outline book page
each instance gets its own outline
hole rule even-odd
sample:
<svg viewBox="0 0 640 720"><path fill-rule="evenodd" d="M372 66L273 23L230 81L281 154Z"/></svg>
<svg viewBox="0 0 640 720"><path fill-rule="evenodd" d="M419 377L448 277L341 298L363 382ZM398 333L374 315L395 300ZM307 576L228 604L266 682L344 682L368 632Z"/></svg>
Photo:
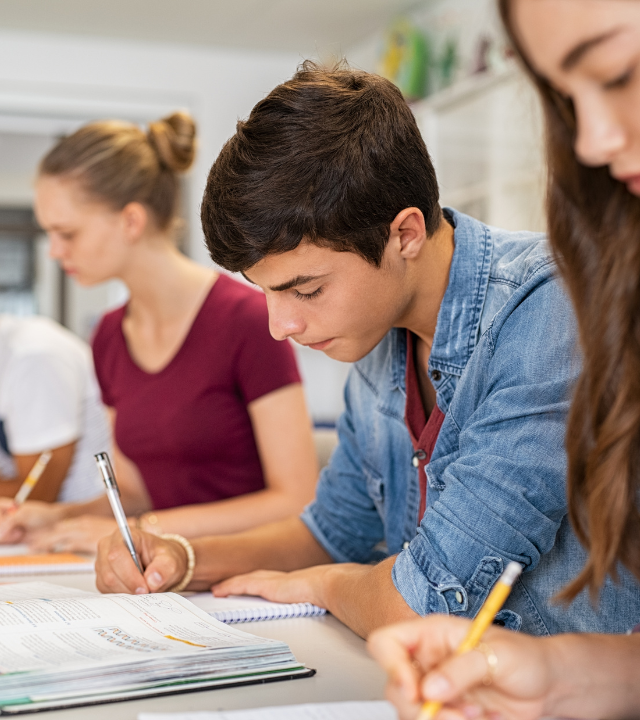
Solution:
<svg viewBox="0 0 640 720"><path fill-rule="evenodd" d="M96 596L96 593L81 590L74 588L46 582L22 582L16 583L0 584L0 601L11 601L41 599L64 598L82 596Z"/></svg>
<svg viewBox="0 0 640 720"><path fill-rule="evenodd" d="M216 712L158 713L142 713L138 714L138 720L397 720L398 716L390 703L383 701L368 701L364 702L349 702L312 704L262 708L247 710Z"/></svg>
<svg viewBox="0 0 640 720"><path fill-rule="evenodd" d="M49 669L58 671L63 666L95 667L109 663L124 664L176 655L188 655L212 648L239 648L254 645L281 645L277 642L253 636L220 623L176 594L126 595L100 595L75 593L73 597L48 597L36 599L0 600L0 674ZM0 593L11 594L11 590L0 588Z"/></svg>

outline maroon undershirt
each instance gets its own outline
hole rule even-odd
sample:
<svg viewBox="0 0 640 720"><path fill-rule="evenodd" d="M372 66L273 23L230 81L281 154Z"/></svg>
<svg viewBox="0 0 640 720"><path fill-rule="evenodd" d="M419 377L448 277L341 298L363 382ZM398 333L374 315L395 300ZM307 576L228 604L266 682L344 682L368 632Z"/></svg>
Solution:
<svg viewBox="0 0 640 720"><path fill-rule="evenodd" d="M413 333L407 330L406 397L405 420L414 449L413 462L418 468L420 495L420 502L418 514L418 524L422 519L426 510L427 494L427 480L425 468L429 462L445 416L436 403L427 419L421 396L415 362L415 343Z"/></svg>

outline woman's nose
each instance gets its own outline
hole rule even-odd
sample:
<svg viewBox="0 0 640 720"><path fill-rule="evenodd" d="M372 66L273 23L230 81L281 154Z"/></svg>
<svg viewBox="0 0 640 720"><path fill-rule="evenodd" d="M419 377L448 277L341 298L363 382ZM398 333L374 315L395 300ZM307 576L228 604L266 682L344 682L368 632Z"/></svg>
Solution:
<svg viewBox="0 0 640 720"><path fill-rule="evenodd" d="M620 151L625 147L627 134L624 126L615 113L603 100L592 99L581 104L576 103L577 133L575 144L575 152L581 162L589 166L598 166L609 165Z"/></svg>
<svg viewBox="0 0 640 720"><path fill-rule="evenodd" d="M48 253L51 258L56 260L60 260L64 257L65 251L65 244L59 239L49 236L49 244Z"/></svg>

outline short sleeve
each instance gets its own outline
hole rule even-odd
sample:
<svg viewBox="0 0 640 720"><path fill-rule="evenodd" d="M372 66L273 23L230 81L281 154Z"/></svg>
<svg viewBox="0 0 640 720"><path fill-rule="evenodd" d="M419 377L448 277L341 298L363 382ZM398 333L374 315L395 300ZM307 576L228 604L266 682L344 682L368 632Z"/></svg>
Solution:
<svg viewBox="0 0 640 720"><path fill-rule="evenodd" d="M237 316L236 337L239 338L235 364L236 381L243 400L247 404L271 392L291 384L300 382L300 377L293 349L289 341L277 341L270 334L266 300L262 294L252 293L251 297L246 298Z"/></svg>
<svg viewBox="0 0 640 720"><path fill-rule="evenodd" d="M85 376L78 374L76 364L66 362L61 356L39 353L16 358L7 369L3 382L3 404L4 425L10 452L15 455L33 454L65 445L77 440L81 436Z"/></svg>
<svg viewBox="0 0 640 720"><path fill-rule="evenodd" d="M108 407L113 407L114 403L109 380L110 374L108 370L111 354L109 351L110 340L114 331L114 327L119 323L119 319L114 318L115 313L109 313L102 318L98 324L91 340L91 345L96 376L100 390L103 404Z"/></svg>

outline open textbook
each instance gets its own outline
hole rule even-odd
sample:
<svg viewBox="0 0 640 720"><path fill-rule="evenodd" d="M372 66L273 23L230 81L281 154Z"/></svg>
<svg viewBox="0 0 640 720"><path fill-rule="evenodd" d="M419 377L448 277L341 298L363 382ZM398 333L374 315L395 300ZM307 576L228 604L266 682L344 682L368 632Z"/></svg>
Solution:
<svg viewBox="0 0 640 720"><path fill-rule="evenodd" d="M220 621L226 623L237 623L305 617L324 615L326 610L310 603L284 603L272 602L260 597L250 596L231 596L223 598L214 597L211 592L194 593L188 597L189 601Z"/></svg>
<svg viewBox="0 0 640 720"><path fill-rule="evenodd" d="M192 690L219 685L231 685L307 676L314 673L297 662L286 643L257 637L220 623L184 598L172 593L143 595L99 595L50 584L33 582L0 586L0 714L14 714Z"/></svg>

